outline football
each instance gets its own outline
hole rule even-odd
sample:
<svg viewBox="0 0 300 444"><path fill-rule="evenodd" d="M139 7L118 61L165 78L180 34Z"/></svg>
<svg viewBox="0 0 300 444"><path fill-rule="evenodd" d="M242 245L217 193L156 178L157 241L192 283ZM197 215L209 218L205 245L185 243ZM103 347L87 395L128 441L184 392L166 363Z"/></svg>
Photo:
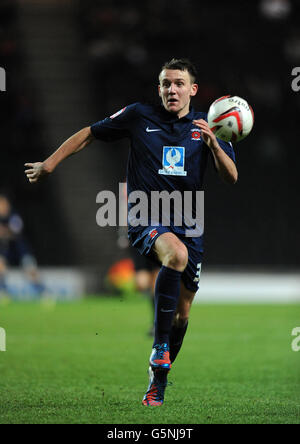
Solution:
<svg viewBox="0 0 300 444"><path fill-rule="evenodd" d="M253 128L254 120L254 113L252 108L247 101L240 97L227 95L215 100L210 107L208 113L208 122L209 126L216 136L222 140L228 142L238 142L247 137Z"/></svg>

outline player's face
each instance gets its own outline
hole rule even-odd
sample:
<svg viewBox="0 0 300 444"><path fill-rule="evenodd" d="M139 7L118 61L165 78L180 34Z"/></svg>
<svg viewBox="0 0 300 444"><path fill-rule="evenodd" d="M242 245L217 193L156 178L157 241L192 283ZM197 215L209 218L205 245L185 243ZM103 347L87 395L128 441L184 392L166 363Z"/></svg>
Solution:
<svg viewBox="0 0 300 444"><path fill-rule="evenodd" d="M177 115L180 118L189 113L189 110L191 98L197 94L198 88L197 84L192 83L190 75L187 71L164 69L160 75L159 94L162 100L163 105L166 110Z"/></svg>

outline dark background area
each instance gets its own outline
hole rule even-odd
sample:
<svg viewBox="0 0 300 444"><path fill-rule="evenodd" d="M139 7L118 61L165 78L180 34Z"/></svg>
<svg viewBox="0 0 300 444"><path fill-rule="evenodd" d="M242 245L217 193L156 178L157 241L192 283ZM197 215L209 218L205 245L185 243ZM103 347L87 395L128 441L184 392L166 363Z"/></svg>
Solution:
<svg viewBox="0 0 300 444"><path fill-rule="evenodd" d="M100 120L135 101L152 100L157 96L157 77L162 64L173 57L188 57L195 63L199 71L200 91L193 104L197 110L206 111L215 99L226 94L238 95L248 100L255 112L255 126L249 137L235 146L240 181L233 187L222 184L211 165L207 173L205 190L206 266L263 267L296 268L299 263L299 135L300 94L291 89L292 69L300 64L300 6L298 1L289 1L207 2L196 0L147 0L142 2L121 0L99 1L86 0L68 2L85 60L93 121ZM75 255L77 238L70 235L59 199L60 191L54 177L36 186L28 184L23 173L25 162L42 160L58 147L49 145L44 136L44 130L48 123L40 112L40 97L36 85L30 81L29 69L22 38L22 16L17 2L11 0L0 3L0 66L5 68L7 73L7 92L0 93L1 139L0 189L9 191L15 206L24 219L26 232L41 265L96 265ZM117 184L124 181L129 144L124 141L108 146L104 165L99 149L99 177L104 170L110 179L105 183L106 189L117 190ZM118 257L117 246L109 245L113 257ZM99 239L105 238L105 231L98 229ZM89 156L88 150L80 155Z"/></svg>

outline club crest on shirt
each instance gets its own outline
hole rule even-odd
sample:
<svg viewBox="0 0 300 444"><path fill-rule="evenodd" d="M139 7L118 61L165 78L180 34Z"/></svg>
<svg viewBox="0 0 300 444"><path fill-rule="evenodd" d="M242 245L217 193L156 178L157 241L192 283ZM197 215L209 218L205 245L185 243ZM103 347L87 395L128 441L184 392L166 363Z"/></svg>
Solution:
<svg viewBox="0 0 300 444"><path fill-rule="evenodd" d="M187 172L184 170L185 154L185 147L177 147L167 146L163 148L162 169L157 172L162 175L167 175L186 176Z"/></svg>
<svg viewBox="0 0 300 444"><path fill-rule="evenodd" d="M122 109L116 113L111 116L110 115L110 119L113 119L117 117L121 114L126 110L126 107Z"/></svg>
<svg viewBox="0 0 300 444"><path fill-rule="evenodd" d="M198 141L201 139L201 131L199 129L195 129L195 128L191 130L191 140Z"/></svg>
<svg viewBox="0 0 300 444"><path fill-rule="evenodd" d="M150 231L149 234L150 238L153 239L158 235L158 231L155 229L154 229Z"/></svg>

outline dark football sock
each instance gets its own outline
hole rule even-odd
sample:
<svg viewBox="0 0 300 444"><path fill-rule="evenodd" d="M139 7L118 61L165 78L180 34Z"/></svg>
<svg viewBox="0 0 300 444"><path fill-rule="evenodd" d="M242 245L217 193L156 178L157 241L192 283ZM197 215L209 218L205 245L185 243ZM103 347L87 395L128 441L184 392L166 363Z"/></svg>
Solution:
<svg viewBox="0 0 300 444"><path fill-rule="evenodd" d="M188 320L184 326L179 326L173 325L171 330L170 337L170 359L172 363L174 362L180 350L188 327Z"/></svg>
<svg viewBox="0 0 300 444"><path fill-rule="evenodd" d="M155 332L154 345L165 343L169 344L169 336L172 326L174 314L176 310L180 292L181 272L172 269L164 266L162 266L157 278L155 290Z"/></svg>
<svg viewBox="0 0 300 444"><path fill-rule="evenodd" d="M155 295L153 294L150 295L151 308L153 323L154 326L155 318Z"/></svg>

